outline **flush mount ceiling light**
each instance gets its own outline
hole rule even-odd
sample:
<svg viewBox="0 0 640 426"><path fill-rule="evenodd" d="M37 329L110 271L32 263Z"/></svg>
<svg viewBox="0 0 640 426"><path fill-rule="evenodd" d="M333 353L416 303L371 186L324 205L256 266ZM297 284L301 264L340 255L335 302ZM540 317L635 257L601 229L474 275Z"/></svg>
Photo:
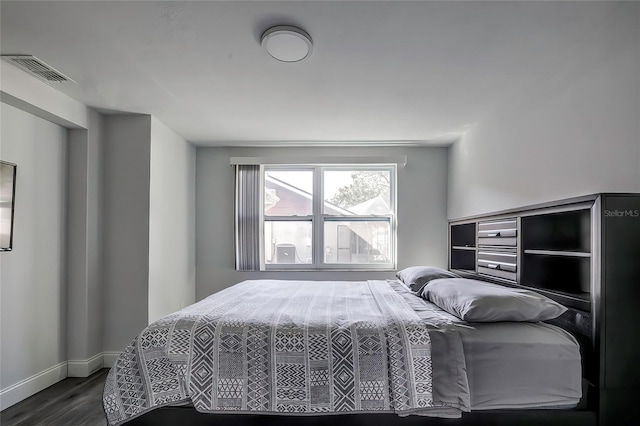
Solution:
<svg viewBox="0 0 640 426"><path fill-rule="evenodd" d="M312 40L308 33L299 28L291 26L275 26L265 31L262 36L261 41L262 45L273 58L283 62L296 62L308 57L311 53L313 45Z"/></svg>

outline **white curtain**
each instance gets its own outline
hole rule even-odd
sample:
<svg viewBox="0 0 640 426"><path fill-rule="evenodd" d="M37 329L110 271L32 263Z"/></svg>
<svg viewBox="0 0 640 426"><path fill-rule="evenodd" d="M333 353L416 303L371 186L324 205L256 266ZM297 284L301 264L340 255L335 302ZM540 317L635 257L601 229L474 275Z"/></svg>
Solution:
<svg viewBox="0 0 640 426"><path fill-rule="evenodd" d="M261 269L260 250L261 201L260 190L260 165L236 165L236 190L235 213L236 221L235 225L236 235L235 243L236 255L236 270L243 271L257 271Z"/></svg>

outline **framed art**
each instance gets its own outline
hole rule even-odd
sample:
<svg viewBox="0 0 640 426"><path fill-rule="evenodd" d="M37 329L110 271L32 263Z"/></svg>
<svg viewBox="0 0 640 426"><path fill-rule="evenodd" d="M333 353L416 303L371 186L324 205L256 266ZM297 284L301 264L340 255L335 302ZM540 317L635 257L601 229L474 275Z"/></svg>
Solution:
<svg viewBox="0 0 640 426"><path fill-rule="evenodd" d="M13 246L13 234L14 212L17 168L16 164L0 161L0 251L11 251Z"/></svg>

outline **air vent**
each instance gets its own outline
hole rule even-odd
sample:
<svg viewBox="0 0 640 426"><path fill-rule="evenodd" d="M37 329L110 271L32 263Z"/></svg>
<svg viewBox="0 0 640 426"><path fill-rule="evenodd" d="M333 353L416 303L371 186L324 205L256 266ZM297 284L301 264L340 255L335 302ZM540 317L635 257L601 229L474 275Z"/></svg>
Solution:
<svg viewBox="0 0 640 426"><path fill-rule="evenodd" d="M31 55L2 55L2 58L19 67L40 79L49 82L66 82L68 81L73 82L73 80L56 70L37 58Z"/></svg>

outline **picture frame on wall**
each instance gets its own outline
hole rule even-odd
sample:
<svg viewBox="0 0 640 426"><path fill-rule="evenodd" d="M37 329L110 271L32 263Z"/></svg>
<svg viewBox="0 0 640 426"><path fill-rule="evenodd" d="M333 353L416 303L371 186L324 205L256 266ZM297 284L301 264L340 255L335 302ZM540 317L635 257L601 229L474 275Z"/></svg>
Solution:
<svg viewBox="0 0 640 426"><path fill-rule="evenodd" d="M15 199L17 167L16 164L0 160L0 251L11 251L13 247L13 227L14 221Z"/></svg>

